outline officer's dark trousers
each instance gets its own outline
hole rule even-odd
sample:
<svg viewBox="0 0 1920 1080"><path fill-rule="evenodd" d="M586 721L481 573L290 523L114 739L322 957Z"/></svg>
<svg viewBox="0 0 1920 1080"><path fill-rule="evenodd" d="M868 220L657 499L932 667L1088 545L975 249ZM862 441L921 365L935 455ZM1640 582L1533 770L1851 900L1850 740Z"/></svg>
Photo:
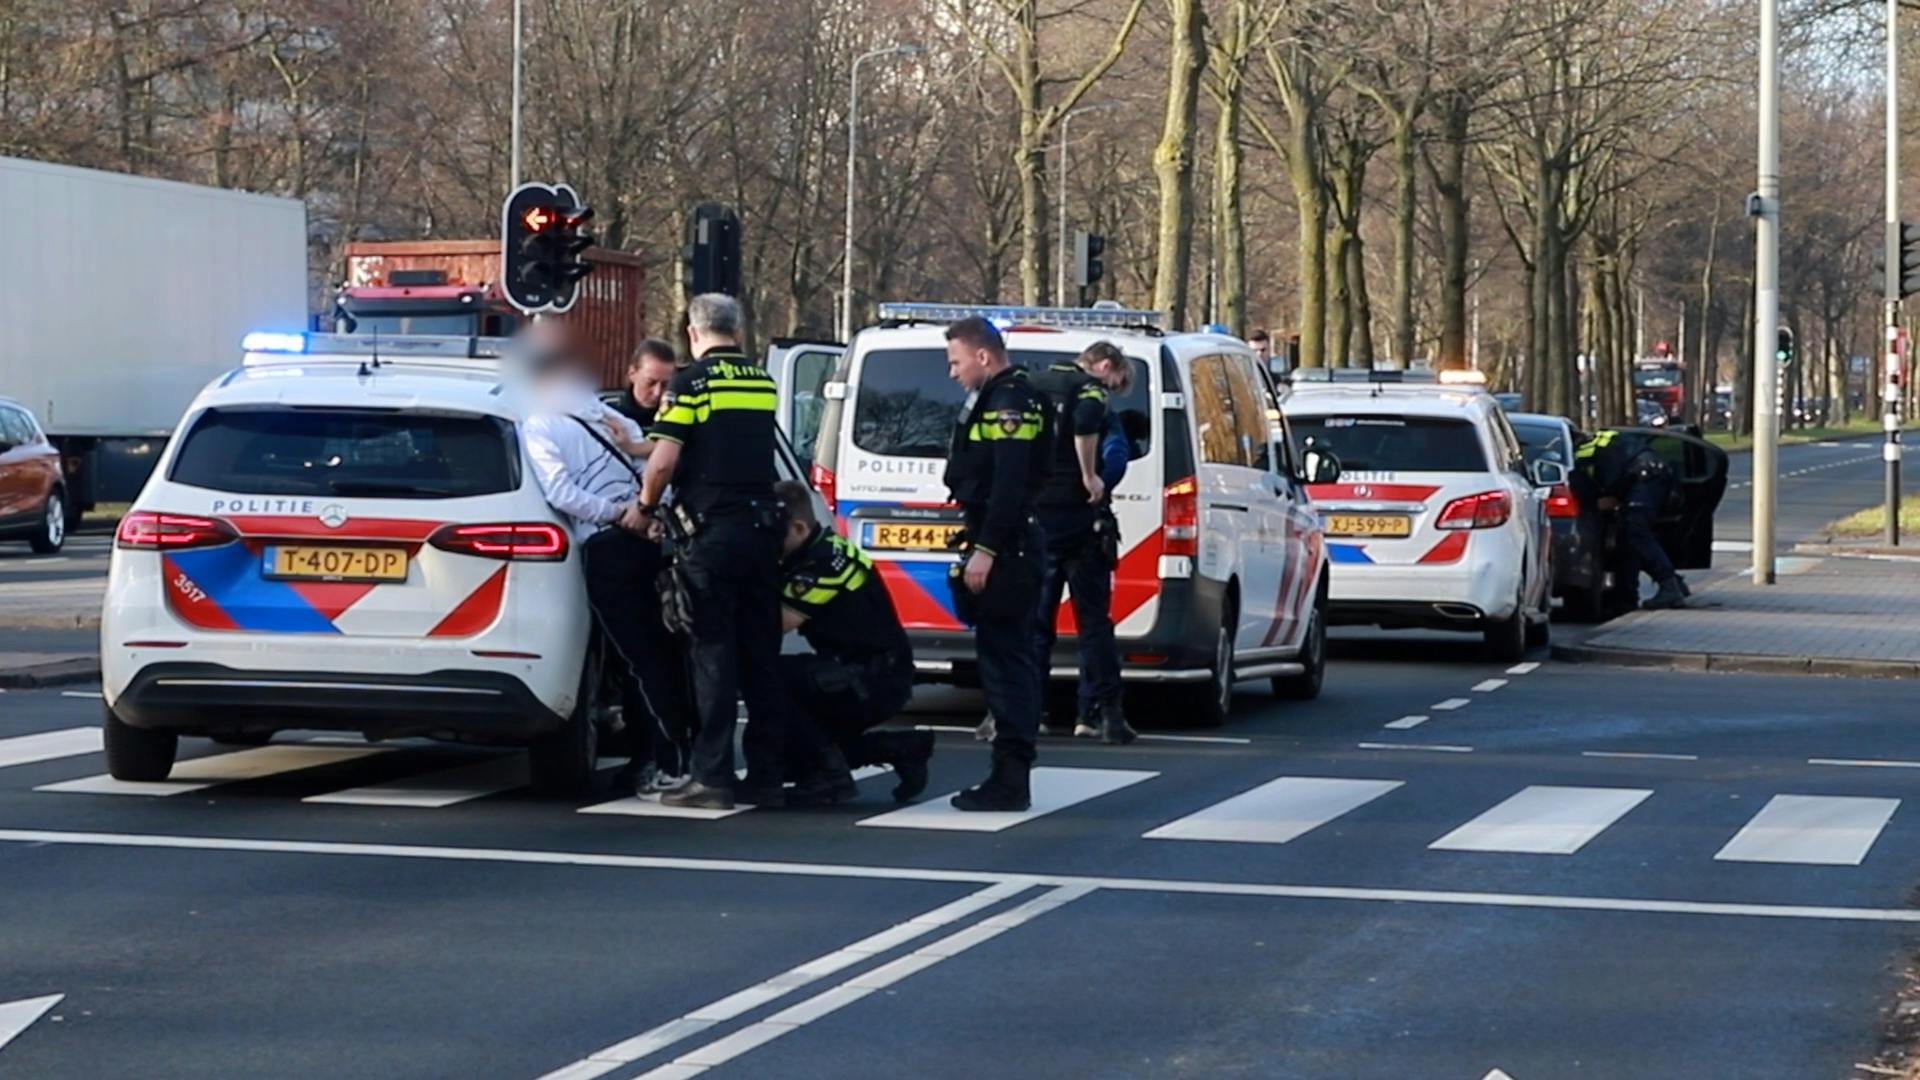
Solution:
<svg viewBox="0 0 1920 1080"><path fill-rule="evenodd" d="M975 626L976 652L980 678L989 711L995 719L994 757L1029 765L1034 761L1042 708L1043 675L1032 637L1033 610L1039 599L1035 594L1013 614L981 617ZM1030 525L1016 550L1001 553L996 557L995 574L1010 560L1028 560L1035 570L1036 581L1045 546L1039 527Z"/></svg>
<svg viewBox="0 0 1920 1080"><path fill-rule="evenodd" d="M795 709L790 719L787 760L798 763L814 760L823 741L839 748L852 768L884 762L881 745L868 735L869 730L894 718L912 697L912 662L889 669L886 665L853 666L815 653L781 655L778 662L781 681Z"/></svg>
<svg viewBox="0 0 1920 1080"><path fill-rule="evenodd" d="M739 697L744 698L751 721L742 740L751 783L772 786L785 780L784 755L789 703L775 677L782 635L778 593L779 534L754 526L752 514L710 515L684 557L691 611L694 693L699 725L694 741L693 777L709 787L735 787L733 742Z"/></svg>
<svg viewBox="0 0 1920 1080"><path fill-rule="evenodd" d="M1057 612L1065 590L1070 590L1075 620L1079 667L1079 715L1090 716L1095 705L1115 702L1121 693L1118 656L1110 610L1112 571L1095 549L1091 516L1084 522L1050 516L1042 520L1046 538L1045 563L1040 600L1034 622L1033 635L1042 686L1047 680L1057 633Z"/></svg>
<svg viewBox="0 0 1920 1080"><path fill-rule="evenodd" d="M610 661L624 666L626 694L624 714L636 761L651 760L664 774L685 775L689 765L692 710L687 656L680 642L663 624L657 580L663 557L660 545L613 526L590 537L582 549L589 603L610 648Z"/></svg>
<svg viewBox="0 0 1920 1080"><path fill-rule="evenodd" d="M1624 538L1639 570L1646 572L1656 584L1665 582L1676 574L1671 561L1658 540L1654 527L1656 517L1665 503L1672 481L1670 474L1655 472L1634 476L1624 501L1623 522Z"/></svg>

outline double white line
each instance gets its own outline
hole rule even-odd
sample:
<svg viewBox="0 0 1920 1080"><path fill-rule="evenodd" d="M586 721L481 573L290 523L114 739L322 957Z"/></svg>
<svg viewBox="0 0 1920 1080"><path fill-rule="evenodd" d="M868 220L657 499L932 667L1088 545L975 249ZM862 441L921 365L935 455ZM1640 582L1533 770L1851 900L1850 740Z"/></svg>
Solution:
<svg viewBox="0 0 1920 1080"><path fill-rule="evenodd" d="M622 1068L839 972L869 960L1033 888L1032 883L1011 881L991 886L803 964L545 1074L540 1080L588 1080ZM1054 887L1027 901L935 941L719 1039L692 1050L643 1074L639 1080L675 1080L696 1076L889 986L1094 891L1094 885L1073 884Z"/></svg>

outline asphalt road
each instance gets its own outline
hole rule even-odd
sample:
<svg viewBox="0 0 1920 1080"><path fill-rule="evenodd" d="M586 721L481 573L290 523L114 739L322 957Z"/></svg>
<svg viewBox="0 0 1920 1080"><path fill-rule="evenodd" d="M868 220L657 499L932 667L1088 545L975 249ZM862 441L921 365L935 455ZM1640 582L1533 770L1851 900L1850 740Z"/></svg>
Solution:
<svg viewBox="0 0 1920 1080"><path fill-rule="evenodd" d="M1778 450L1779 481L1776 496L1776 547L1782 549L1823 536L1825 527L1839 518L1883 502L1884 466L1881 458L1882 436L1877 435L1826 442L1783 445ZM1752 537L1752 453L1731 453L1728 490L1716 517L1716 540L1750 544ZM1911 483L1902 485L1908 497L1920 495L1920 488Z"/></svg>
<svg viewBox="0 0 1920 1080"><path fill-rule="evenodd" d="M6 1077L1052 1077L1489 1077L1838 1077L1872 1054L1896 966L1920 930L1908 901L1920 856L1920 824L1902 803L1920 761L1909 688L1899 683L1608 670L1547 662L1508 671L1443 638L1343 642L1321 701L1285 706L1249 684L1230 727L1200 732L1145 715L1157 737L1120 749L1052 738L1042 746L1038 812L995 831L958 831L943 796L984 772L987 752L964 733L942 734L930 800L897 816L884 775L864 781L860 801L825 811L746 811L711 821L633 815L634 800L541 801L515 786L514 755L416 743L362 755L354 744L299 744L241 753L193 739L182 750L207 786L114 791L89 740L100 704L83 689L0 696L0 1042L10 1001L65 995L0 1051ZM970 699L931 694L913 719L941 726L971 722Z"/></svg>

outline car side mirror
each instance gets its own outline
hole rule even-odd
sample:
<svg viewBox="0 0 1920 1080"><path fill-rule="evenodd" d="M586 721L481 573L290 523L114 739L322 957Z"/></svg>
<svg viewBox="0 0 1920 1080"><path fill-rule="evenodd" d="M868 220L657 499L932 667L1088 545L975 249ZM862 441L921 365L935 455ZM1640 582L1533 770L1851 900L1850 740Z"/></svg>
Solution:
<svg viewBox="0 0 1920 1080"><path fill-rule="evenodd" d="M9 439L0 436L0 453L6 453L16 448L16 444Z"/></svg>
<svg viewBox="0 0 1920 1080"><path fill-rule="evenodd" d="M1338 458L1333 452L1310 446L1303 452L1301 478L1308 484L1329 484L1338 482L1341 474L1341 465Z"/></svg>
<svg viewBox="0 0 1920 1080"><path fill-rule="evenodd" d="M1545 459L1535 460L1530 469L1531 479L1536 486L1550 487L1566 483L1569 476L1569 471L1566 465L1560 462Z"/></svg>

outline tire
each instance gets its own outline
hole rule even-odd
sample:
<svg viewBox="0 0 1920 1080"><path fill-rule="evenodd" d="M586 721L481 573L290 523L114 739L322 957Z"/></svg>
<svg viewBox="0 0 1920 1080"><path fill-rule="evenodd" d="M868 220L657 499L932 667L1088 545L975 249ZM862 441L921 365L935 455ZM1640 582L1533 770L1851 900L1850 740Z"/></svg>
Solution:
<svg viewBox="0 0 1920 1080"><path fill-rule="evenodd" d="M30 542L32 551L43 555L57 553L64 546L68 524L63 491L56 489L49 493L43 509L42 519L32 535Z"/></svg>
<svg viewBox="0 0 1920 1080"><path fill-rule="evenodd" d="M599 730L595 705L599 686L598 665L590 656L582 678L582 688L573 711L559 727L534 739L529 748L529 769L532 787L539 795L560 797L580 796L591 789L597 763Z"/></svg>
<svg viewBox="0 0 1920 1080"><path fill-rule="evenodd" d="M1310 622L1299 656L1306 670L1299 675L1277 676L1270 680L1275 697L1286 700L1307 701L1318 697L1323 686L1327 657L1325 608L1326 590L1324 585L1318 590L1310 615Z"/></svg>
<svg viewBox="0 0 1920 1080"><path fill-rule="evenodd" d="M1489 659L1501 662L1512 663L1524 659L1527 651L1529 631L1523 603L1517 598L1513 614L1506 619L1488 624L1483 632L1484 648Z"/></svg>
<svg viewBox="0 0 1920 1080"><path fill-rule="evenodd" d="M1587 587L1573 590L1564 595L1563 611L1567 620L1578 623L1597 623L1605 620L1607 600L1603 577Z"/></svg>
<svg viewBox="0 0 1920 1080"><path fill-rule="evenodd" d="M116 781L155 782L165 780L171 772L177 752L178 736L171 732L152 731L133 727L122 722L109 707L104 710L104 749L109 773Z"/></svg>
<svg viewBox="0 0 1920 1080"><path fill-rule="evenodd" d="M1225 607L1222 623L1217 631L1209 681L1199 686L1191 688L1181 695L1181 711L1193 726L1210 728L1225 725L1231 712L1233 692L1233 635L1237 622L1237 603L1230 597Z"/></svg>
<svg viewBox="0 0 1920 1080"><path fill-rule="evenodd" d="M1551 618L1542 618L1539 622L1528 624L1526 632L1526 645L1529 650L1549 647L1551 640Z"/></svg>

